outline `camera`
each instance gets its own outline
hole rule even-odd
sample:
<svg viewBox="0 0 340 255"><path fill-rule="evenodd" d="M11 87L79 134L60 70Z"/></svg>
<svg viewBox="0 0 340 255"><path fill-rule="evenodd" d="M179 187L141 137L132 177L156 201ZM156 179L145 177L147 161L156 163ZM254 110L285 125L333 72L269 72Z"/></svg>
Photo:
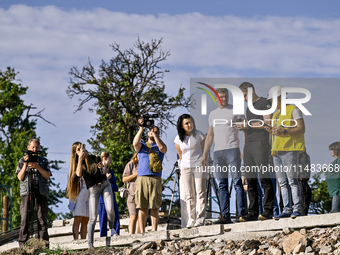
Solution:
<svg viewBox="0 0 340 255"><path fill-rule="evenodd" d="M38 154L41 154L41 151L37 151L35 152L30 150L26 150L24 154L25 156L28 155L29 157L27 161L28 163L33 162L38 162Z"/></svg>
<svg viewBox="0 0 340 255"><path fill-rule="evenodd" d="M157 118L159 117L158 114L144 114L143 117L143 123L142 127L145 127L150 128L154 127L154 120L151 118Z"/></svg>
<svg viewBox="0 0 340 255"><path fill-rule="evenodd" d="M81 144L81 150L85 150L86 149L86 145L85 144Z"/></svg>

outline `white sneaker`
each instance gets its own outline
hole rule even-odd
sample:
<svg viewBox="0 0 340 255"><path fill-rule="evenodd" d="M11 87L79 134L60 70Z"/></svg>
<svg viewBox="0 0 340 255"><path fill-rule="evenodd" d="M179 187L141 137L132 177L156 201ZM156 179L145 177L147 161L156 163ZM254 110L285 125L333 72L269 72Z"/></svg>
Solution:
<svg viewBox="0 0 340 255"><path fill-rule="evenodd" d="M115 229L111 229L111 236L118 236L117 231L116 233Z"/></svg>
<svg viewBox="0 0 340 255"><path fill-rule="evenodd" d="M205 226L203 225L205 224L196 222L194 225L194 227L196 227Z"/></svg>
<svg viewBox="0 0 340 255"><path fill-rule="evenodd" d="M196 222L192 222L188 224L187 227L187 228L191 229L190 228L194 227L195 223Z"/></svg>

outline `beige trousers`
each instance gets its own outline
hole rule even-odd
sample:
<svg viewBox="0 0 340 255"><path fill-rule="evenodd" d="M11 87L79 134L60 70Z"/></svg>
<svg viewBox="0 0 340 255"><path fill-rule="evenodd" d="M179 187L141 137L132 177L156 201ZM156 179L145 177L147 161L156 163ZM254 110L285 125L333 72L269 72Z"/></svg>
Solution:
<svg viewBox="0 0 340 255"><path fill-rule="evenodd" d="M207 202L207 196L206 183L207 179L206 173L202 173L201 169L191 168L181 168L181 188L182 186L181 194L181 198L183 198L186 204L186 208L188 217L187 222L187 226L194 224L204 224ZM185 214L185 212L183 216L187 214Z"/></svg>

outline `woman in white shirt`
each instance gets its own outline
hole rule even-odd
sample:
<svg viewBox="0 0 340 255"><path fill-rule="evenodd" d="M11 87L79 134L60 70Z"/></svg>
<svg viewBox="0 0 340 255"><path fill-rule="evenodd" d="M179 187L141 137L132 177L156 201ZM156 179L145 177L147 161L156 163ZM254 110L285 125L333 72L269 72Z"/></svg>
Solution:
<svg viewBox="0 0 340 255"><path fill-rule="evenodd" d="M196 128L194 120L189 114L183 114L178 118L177 127L178 134L174 140L177 152L181 160L180 162L181 174L184 190L183 189L188 215L188 220L187 227L190 228L204 225L207 201L206 182L206 173L203 173L200 163L203 151L205 139L204 134Z"/></svg>

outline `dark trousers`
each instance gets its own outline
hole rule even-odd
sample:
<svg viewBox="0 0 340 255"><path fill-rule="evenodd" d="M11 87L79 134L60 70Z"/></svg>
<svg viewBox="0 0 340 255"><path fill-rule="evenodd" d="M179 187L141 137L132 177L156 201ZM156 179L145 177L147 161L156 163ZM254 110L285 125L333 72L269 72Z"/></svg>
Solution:
<svg viewBox="0 0 340 255"><path fill-rule="evenodd" d="M41 192L37 191L33 193L33 204L36 210L36 214L38 223L38 238L49 241L48 229L47 218L48 210L47 197L40 194ZM20 208L21 218L21 226L19 234L19 238L18 240L20 245L22 245L29 239L28 232L29 224L34 219L28 219L29 200L29 196L21 196L21 204ZM32 215L34 210L32 209Z"/></svg>
<svg viewBox="0 0 340 255"><path fill-rule="evenodd" d="M270 150L270 146L269 142L264 140L256 141L246 142L244 148L244 157L245 175L247 179L248 185L248 192L249 202L248 213L253 216L257 217L259 215L258 192L258 177L260 178L261 184L264 191L264 213L273 214L274 192L272 182L270 178L270 174L267 168L264 172L263 166L268 167L269 163ZM257 166L257 169L254 167Z"/></svg>
<svg viewBox="0 0 340 255"><path fill-rule="evenodd" d="M307 216L308 214L309 207L311 200L312 194L311 189L307 181L299 180L300 187L301 193L301 212L300 212L302 216Z"/></svg>

